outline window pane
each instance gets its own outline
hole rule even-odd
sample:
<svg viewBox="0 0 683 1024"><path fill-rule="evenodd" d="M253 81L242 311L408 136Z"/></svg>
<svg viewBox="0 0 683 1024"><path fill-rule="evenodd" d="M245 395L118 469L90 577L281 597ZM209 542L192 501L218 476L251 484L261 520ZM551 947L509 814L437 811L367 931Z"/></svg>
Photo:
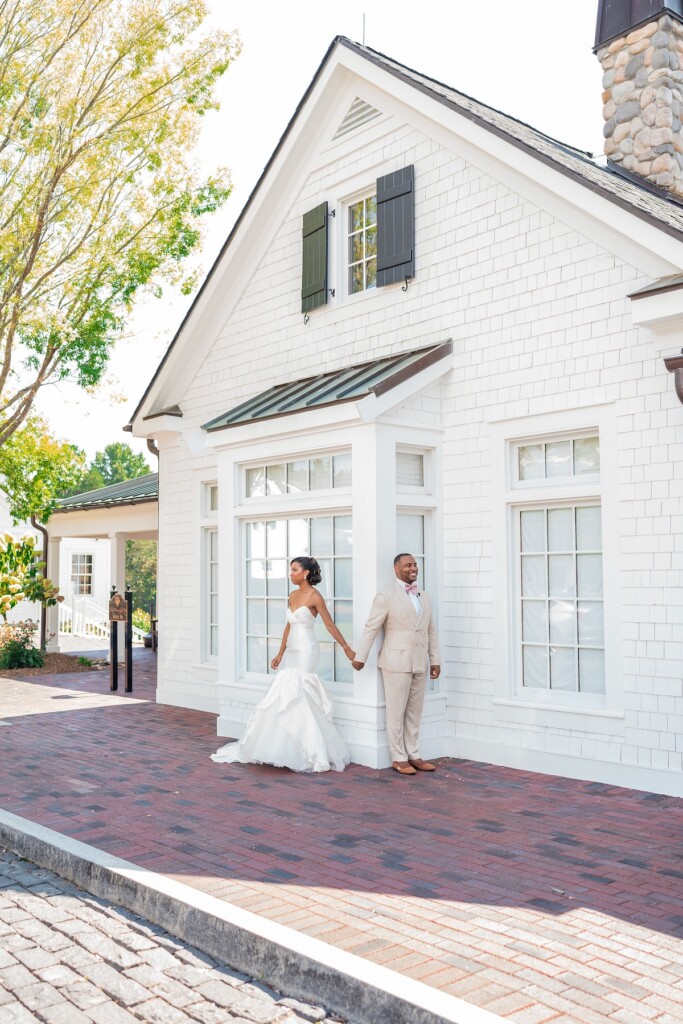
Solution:
<svg viewBox="0 0 683 1024"><path fill-rule="evenodd" d="M257 560L259 561L251 561L247 563L247 595L254 596L261 595L265 595L266 585L266 565L265 561Z"/></svg>
<svg viewBox="0 0 683 1024"><path fill-rule="evenodd" d="M352 232L362 228L364 221L364 202L362 200L354 204L349 209L349 230Z"/></svg>
<svg viewBox="0 0 683 1024"><path fill-rule="evenodd" d="M335 601L333 607L333 617L336 625L344 637L347 643L352 644L353 640L353 606L351 602Z"/></svg>
<svg viewBox="0 0 683 1024"><path fill-rule="evenodd" d="M322 680L329 681L334 679L334 660L333 643L320 643L320 656L318 668L318 674Z"/></svg>
<svg viewBox="0 0 683 1024"><path fill-rule="evenodd" d="M363 233L362 232L352 235L349 239L349 264L355 264L360 262L363 258L364 253L363 246Z"/></svg>
<svg viewBox="0 0 683 1024"><path fill-rule="evenodd" d="M603 606L601 602L580 602L578 606L579 640L580 645L598 646L602 647L604 643L604 623Z"/></svg>
<svg viewBox="0 0 683 1024"><path fill-rule="evenodd" d="M310 463L310 489L329 489L332 485L331 472L332 474L332 461L330 455L318 458L312 459Z"/></svg>
<svg viewBox="0 0 683 1024"><path fill-rule="evenodd" d="M598 650L579 649L579 688L581 692L600 694L605 692L605 680L604 651Z"/></svg>
<svg viewBox="0 0 683 1024"><path fill-rule="evenodd" d="M397 451L396 456L396 479L397 487L407 486L410 487L424 487L424 455L420 453Z"/></svg>
<svg viewBox="0 0 683 1024"><path fill-rule="evenodd" d="M321 570L321 582L316 586L327 602L331 601L333 594L332 586L333 582L333 573L332 569L333 561L330 557L330 559L318 559Z"/></svg>
<svg viewBox="0 0 683 1024"><path fill-rule="evenodd" d="M268 596L286 597L289 588L288 563L284 560L269 560L267 563L267 588Z"/></svg>
<svg viewBox="0 0 683 1024"><path fill-rule="evenodd" d="M545 449L545 472L547 477L571 476L572 472L571 449L571 440L547 443Z"/></svg>
<svg viewBox="0 0 683 1024"><path fill-rule="evenodd" d="M527 552L543 552L546 550L545 539L545 510L534 510L532 511L523 511L520 516L521 524L522 551Z"/></svg>
<svg viewBox="0 0 683 1024"><path fill-rule="evenodd" d="M334 488L351 486L352 479L351 472L351 455L347 453L343 454L335 455L333 459L333 484Z"/></svg>
<svg viewBox="0 0 683 1024"><path fill-rule="evenodd" d="M287 488L289 493L300 493L308 490L308 460L299 460L287 464Z"/></svg>
<svg viewBox="0 0 683 1024"><path fill-rule="evenodd" d="M523 640L527 643L548 643L548 622L547 603L543 601L523 601Z"/></svg>
<svg viewBox="0 0 683 1024"><path fill-rule="evenodd" d="M377 231L376 227L370 227L365 234L365 253L366 257L375 256L377 252Z"/></svg>
<svg viewBox="0 0 683 1024"><path fill-rule="evenodd" d="M266 487L268 495L286 493L286 472L284 464L276 464L266 467Z"/></svg>
<svg viewBox="0 0 683 1024"><path fill-rule="evenodd" d="M351 516L334 516L334 551L335 555L346 555L350 556L352 553L352 520Z"/></svg>
<svg viewBox="0 0 683 1024"><path fill-rule="evenodd" d="M247 530L247 558L265 558L266 553L265 544L266 526L264 522L248 523Z"/></svg>
<svg viewBox="0 0 683 1024"><path fill-rule="evenodd" d="M519 476L520 480L543 478L544 474L544 449L542 444L523 446L519 448Z"/></svg>
<svg viewBox="0 0 683 1024"><path fill-rule="evenodd" d="M335 597L339 598L352 597L352 560L349 558L335 559L335 570L334 593Z"/></svg>
<svg viewBox="0 0 683 1024"><path fill-rule="evenodd" d="M424 553L424 519L423 515L399 514L396 522L397 536L397 552L404 552L416 555Z"/></svg>
<svg viewBox="0 0 683 1024"><path fill-rule="evenodd" d="M599 473L600 469L599 441L597 437L574 439L574 472L578 475Z"/></svg>
<svg viewBox="0 0 683 1024"><path fill-rule="evenodd" d="M219 652L218 645L218 632L219 634L218 626L210 626L210 644L209 651L210 655L217 656Z"/></svg>
<svg viewBox="0 0 683 1024"><path fill-rule="evenodd" d="M565 691L576 691L576 652L574 648L558 648L551 648L550 681L551 689Z"/></svg>
<svg viewBox="0 0 683 1024"><path fill-rule="evenodd" d="M354 266L349 269L349 292L352 294L362 291L364 287L364 281L363 264L361 263Z"/></svg>
<svg viewBox="0 0 683 1024"><path fill-rule="evenodd" d="M267 553L268 558L282 558L286 557L287 551L287 524L286 520L268 521L266 533Z"/></svg>
<svg viewBox="0 0 683 1024"><path fill-rule="evenodd" d="M375 224L377 219L377 203L376 196L372 196L367 199L365 205L365 216L367 224Z"/></svg>
<svg viewBox="0 0 683 1024"><path fill-rule="evenodd" d="M574 558L570 555L550 555L549 560L549 594L553 597L575 597L574 565Z"/></svg>
<svg viewBox="0 0 683 1024"><path fill-rule="evenodd" d="M548 686L547 675L547 648L543 647L533 647L525 646L523 649L523 686L531 688L539 688L546 689Z"/></svg>
<svg viewBox="0 0 683 1024"><path fill-rule="evenodd" d="M522 595L525 597L545 597L547 593L546 562L545 556L541 555L526 555L522 557Z"/></svg>
<svg viewBox="0 0 683 1024"><path fill-rule="evenodd" d="M264 600L260 599L252 599L247 601L247 633L257 635L265 635L266 631L266 604Z"/></svg>
<svg viewBox="0 0 683 1024"><path fill-rule="evenodd" d="M289 557L290 561L298 556L305 555L309 555L309 523L308 519L292 519L288 521L289 543Z"/></svg>
<svg viewBox="0 0 683 1024"><path fill-rule="evenodd" d="M376 287L376 259L372 258L366 262L366 288L369 289Z"/></svg>
<svg viewBox="0 0 683 1024"><path fill-rule="evenodd" d="M218 511L218 489L217 485L209 485L209 511Z"/></svg>
<svg viewBox="0 0 683 1024"><path fill-rule="evenodd" d="M550 601L550 644L576 645L576 607L573 601Z"/></svg>
<svg viewBox="0 0 683 1024"><path fill-rule="evenodd" d="M264 673L266 670L266 656L267 650L265 637L247 637L247 670L253 672Z"/></svg>
<svg viewBox="0 0 683 1024"><path fill-rule="evenodd" d="M583 598L602 598L603 594L602 577L602 557L598 554L578 554L577 559L577 577L578 597Z"/></svg>
<svg viewBox="0 0 683 1024"><path fill-rule="evenodd" d="M548 551L574 551L573 527L573 509L569 508L548 510Z"/></svg>
<svg viewBox="0 0 683 1024"><path fill-rule="evenodd" d="M576 513L577 550L582 551L602 551L601 522L601 506L590 506L588 507L577 507Z"/></svg>
<svg viewBox="0 0 683 1024"><path fill-rule="evenodd" d="M214 530L209 533L209 552L211 562L216 562L218 557L218 532Z"/></svg>
<svg viewBox="0 0 683 1024"><path fill-rule="evenodd" d="M210 623L218 623L218 595L210 595Z"/></svg>
<svg viewBox="0 0 683 1024"><path fill-rule="evenodd" d="M310 548L312 555L320 561L321 557L332 554L332 516L316 517L311 520L311 546Z"/></svg>
<svg viewBox="0 0 683 1024"><path fill-rule="evenodd" d="M286 600L272 599L267 600L267 632L270 637L281 637L286 625L286 614L287 604Z"/></svg>
<svg viewBox="0 0 683 1024"><path fill-rule="evenodd" d="M246 477L246 492L248 497L258 497L265 496L265 475L263 467L255 467L247 470Z"/></svg>

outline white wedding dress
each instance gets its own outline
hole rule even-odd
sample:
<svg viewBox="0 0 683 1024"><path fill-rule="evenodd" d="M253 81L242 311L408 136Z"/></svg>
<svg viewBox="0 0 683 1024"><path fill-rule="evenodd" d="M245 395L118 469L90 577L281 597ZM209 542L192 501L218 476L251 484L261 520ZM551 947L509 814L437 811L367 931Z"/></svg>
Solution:
<svg viewBox="0 0 683 1024"><path fill-rule="evenodd" d="M227 744L211 756L213 761L267 764L289 768L296 772L342 771L350 761L349 750L332 722L332 704L316 671L321 650L313 632L315 615L304 605L295 611L287 610L287 621L290 628L285 655L285 665L276 675L267 693L256 707L241 739Z"/></svg>

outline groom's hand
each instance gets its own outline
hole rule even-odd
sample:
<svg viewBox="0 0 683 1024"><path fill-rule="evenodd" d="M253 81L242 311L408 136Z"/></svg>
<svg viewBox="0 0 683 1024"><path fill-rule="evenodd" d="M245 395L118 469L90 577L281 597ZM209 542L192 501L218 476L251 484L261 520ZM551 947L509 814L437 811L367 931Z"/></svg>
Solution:
<svg viewBox="0 0 683 1024"><path fill-rule="evenodd" d="M432 665L430 668L430 678L435 679L439 678L441 670L440 665Z"/></svg>
<svg viewBox="0 0 683 1024"><path fill-rule="evenodd" d="M364 667L364 663L354 659L352 662L352 666L355 670L359 671Z"/></svg>

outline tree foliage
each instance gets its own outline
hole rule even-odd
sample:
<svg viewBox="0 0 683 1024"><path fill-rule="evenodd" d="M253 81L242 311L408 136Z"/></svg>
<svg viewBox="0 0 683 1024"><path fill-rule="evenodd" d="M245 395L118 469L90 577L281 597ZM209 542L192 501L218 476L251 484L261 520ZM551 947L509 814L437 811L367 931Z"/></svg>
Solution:
<svg viewBox="0 0 683 1024"><path fill-rule="evenodd" d="M124 442L113 442L106 446L103 451L97 452L84 473L81 468L81 473L71 484L60 491L60 496L64 497L85 492L148 474L152 472L143 454L135 452L129 444Z"/></svg>
<svg viewBox="0 0 683 1024"><path fill-rule="evenodd" d="M0 0L0 446L26 421L38 390L49 382L69 378L84 386L95 385L102 376L111 346L141 288L157 288L163 279L182 283L182 264L198 246L200 219L219 208L231 190L226 171L202 180L191 156L205 112L216 108L215 85L239 50L238 40L223 32L199 32L206 10L201 0Z"/></svg>
<svg viewBox="0 0 683 1024"><path fill-rule="evenodd" d="M126 540L126 584L133 594L135 606L148 612L156 597L157 543L152 540Z"/></svg>
<svg viewBox="0 0 683 1024"><path fill-rule="evenodd" d="M57 497L64 489L74 485L82 476L86 457L74 445L58 440L39 417L33 416L0 447L0 488L6 493L10 513L15 523L26 521L33 515L41 522L47 522L57 503Z"/></svg>
<svg viewBox="0 0 683 1024"><path fill-rule="evenodd" d="M44 576L45 562L40 560L41 552L35 549L35 538L29 535L15 539L8 533L0 537L0 614L5 622L8 612L23 601L39 602L43 607L52 606L64 600L56 586Z"/></svg>

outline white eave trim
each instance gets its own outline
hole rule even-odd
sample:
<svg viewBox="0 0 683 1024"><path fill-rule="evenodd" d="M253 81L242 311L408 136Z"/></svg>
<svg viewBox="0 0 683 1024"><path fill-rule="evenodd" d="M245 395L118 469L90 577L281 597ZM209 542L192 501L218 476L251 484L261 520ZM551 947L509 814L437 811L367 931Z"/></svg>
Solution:
<svg viewBox="0 0 683 1024"><path fill-rule="evenodd" d="M631 315L634 326L645 327L656 329L660 327L668 329L672 327L683 326L683 287L663 291L631 296Z"/></svg>

